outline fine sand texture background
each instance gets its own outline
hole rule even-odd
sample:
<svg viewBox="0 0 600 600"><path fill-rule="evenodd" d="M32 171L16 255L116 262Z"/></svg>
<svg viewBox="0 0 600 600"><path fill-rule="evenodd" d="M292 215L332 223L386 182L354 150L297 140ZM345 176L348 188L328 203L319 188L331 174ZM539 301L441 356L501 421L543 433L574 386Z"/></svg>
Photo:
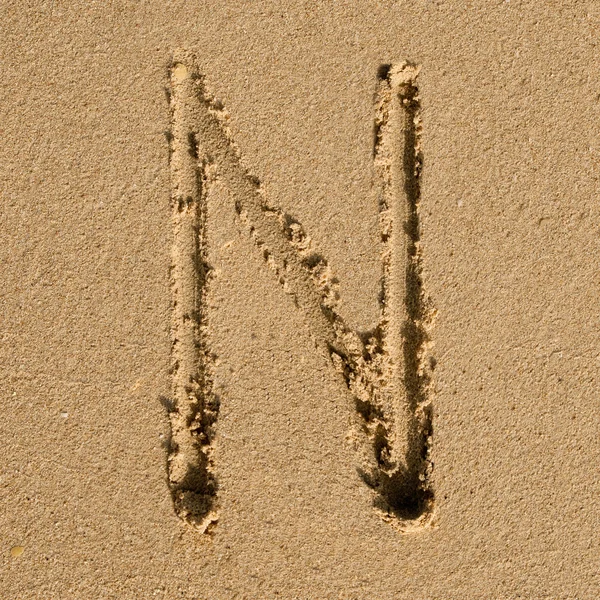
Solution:
<svg viewBox="0 0 600 600"><path fill-rule="evenodd" d="M600 4L594 1L436 0L111 2L3 1L0 16L1 343L0 348L0 596L1 600L191 599L595 599L600 597L600 402L600 201Z"/></svg>

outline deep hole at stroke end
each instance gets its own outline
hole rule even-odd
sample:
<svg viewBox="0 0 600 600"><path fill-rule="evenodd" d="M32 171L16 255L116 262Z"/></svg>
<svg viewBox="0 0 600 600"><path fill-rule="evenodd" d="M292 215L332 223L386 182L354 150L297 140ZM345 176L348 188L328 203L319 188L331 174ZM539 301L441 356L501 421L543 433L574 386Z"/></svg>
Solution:
<svg viewBox="0 0 600 600"><path fill-rule="evenodd" d="M427 517L432 514L434 506L434 493L431 488L419 480L407 481L397 477L373 473L358 468L359 477L377 494L373 500L373 506L386 518L396 519L401 524L421 526L428 521Z"/></svg>
<svg viewBox="0 0 600 600"><path fill-rule="evenodd" d="M420 488L416 490L409 490L394 497L385 496L380 494L374 499L374 506L382 512L403 522L417 522L422 520L422 518L431 513L433 507L434 495L431 489Z"/></svg>
<svg viewBox="0 0 600 600"><path fill-rule="evenodd" d="M202 532L210 533L217 520L217 504L216 499L212 494L208 494L191 490L180 490L173 493L173 501L176 513L182 521Z"/></svg>
<svg viewBox="0 0 600 600"><path fill-rule="evenodd" d="M182 481L177 484L171 486L171 493L173 505L176 513L182 521L202 531L207 531L207 527L216 521L218 502L217 494L219 486L214 474L209 471L204 457L204 464L192 467Z"/></svg>

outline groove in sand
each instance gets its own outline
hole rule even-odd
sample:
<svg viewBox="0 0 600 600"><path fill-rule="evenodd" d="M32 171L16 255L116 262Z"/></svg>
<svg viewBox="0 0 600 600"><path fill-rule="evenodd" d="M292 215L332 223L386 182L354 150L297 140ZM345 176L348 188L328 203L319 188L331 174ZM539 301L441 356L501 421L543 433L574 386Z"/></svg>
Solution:
<svg viewBox="0 0 600 600"><path fill-rule="evenodd" d="M422 160L420 147L421 113L416 79L419 69L405 63L379 70L374 158L381 219L382 277L379 325L370 335L360 336L349 328L340 315L336 281L325 258L314 250L310 239L296 219L266 201L260 182L245 169L227 126L228 114L206 91L203 79L191 54L182 51L176 58L172 70L172 103L173 119L172 152L174 248L173 259L173 374L174 400L171 412L172 441L169 459L169 478L176 511L182 519L204 530L217 519L217 485L211 451L219 405L213 394L205 297L210 271L206 261L206 190L212 178L220 178L233 196L236 210L265 261L298 309L303 311L316 344L327 353L344 378L356 406L355 439L360 458L357 471L374 493L374 505L383 518L403 531L418 530L432 521L433 505L431 446L432 426L430 337L434 312L423 289L419 213Z"/></svg>

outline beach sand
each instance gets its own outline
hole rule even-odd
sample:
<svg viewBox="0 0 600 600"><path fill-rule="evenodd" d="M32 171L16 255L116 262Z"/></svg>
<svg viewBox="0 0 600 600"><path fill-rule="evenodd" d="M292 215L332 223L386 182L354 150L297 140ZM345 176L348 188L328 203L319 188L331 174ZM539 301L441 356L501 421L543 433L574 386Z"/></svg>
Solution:
<svg viewBox="0 0 600 600"><path fill-rule="evenodd" d="M600 450L599 422L600 96L597 43L600 7L596 2L442 1L266 2L6 2L2 9L0 131L1 315L0 599L364 599L599 598Z"/></svg>

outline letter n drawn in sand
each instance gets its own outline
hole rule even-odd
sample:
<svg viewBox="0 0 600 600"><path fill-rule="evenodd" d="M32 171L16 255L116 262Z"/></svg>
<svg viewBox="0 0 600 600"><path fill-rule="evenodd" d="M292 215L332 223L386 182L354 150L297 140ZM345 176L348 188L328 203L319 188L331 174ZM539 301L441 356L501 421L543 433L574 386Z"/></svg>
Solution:
<svg viewBox="0 0 600 600"><path fill-rule="evenodd" d="M421 148L421 111L417 83L418 67L404 63L380 68L376 100L374 163L379 201L382 265L379 325L370 333L361 335L349 328L340 314L336 280L326 259L314 249L310 239L298 221L267 201L258 179L246 171L229 130L225 110L210 96L193 55L181 51L174 59L171 71L172 136L171 141L172 207L174 234L172 277L172 312L173 398L169 404L171 435L168 461L170 487L175 510L181 519L203 531L209 531L218 518L218 485L212 451L219 404L212 390L212 359L206 297L210 280L206 224L208 190L215 177L226 185L235 203L236 211L267 266L304 316L312 336L340 373L353 405L353 438L357 451L357 472L373 494L373 506L384 520L403 532L422 530L433 522L434 500L431 476L432 403L431 372L435 363L430 354L430 333L435 312L423 288L419 212L422 161Z"/></svg>

